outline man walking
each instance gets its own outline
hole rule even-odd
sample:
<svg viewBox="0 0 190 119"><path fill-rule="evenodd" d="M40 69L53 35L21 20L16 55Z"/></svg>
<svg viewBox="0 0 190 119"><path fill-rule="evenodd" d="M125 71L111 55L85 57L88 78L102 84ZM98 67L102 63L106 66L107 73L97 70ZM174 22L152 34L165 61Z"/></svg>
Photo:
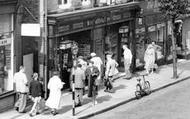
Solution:
<svg viewBox="0 0 190 119"><path fill-rule="evenodd" d="M132 55L131 51L127 46L125 43L123 46L124 53L123 51L124 59L124 64L126 76L126 78L130 79L131 77L130 67L132 62Z"/></svg>
<svg viewBox="0 0 190 119"><path fill-rule="evenodd" d="M96 53L94 53L94 52L90 54L92 58L90 59L93 63L94 62L93 66L97 67L100 73L98 77L97 78L97 85L100 85L101 79L101 78L103 74L102 71L103 73L103 63L100 57L97 56Z"/></svg>
<svg viewBox="0 0 190 119"><path fill-rule="evenodd" d="M33 116L41 112L39 112L41 98L43 97L43 87L42 82L41 84L38 77L38 73L34 73L32 78L34 79L31 81L29 87L30 85L29 90L29 96L32 100L34 103L30 112L29 113L30 116Z"/></svg>
<svg viewBox="0 0 190 119"><path fill-rule="evenodd" d="M107 54L106 57L107 58L106 69L105 73L106 83L105 82L106 89L104 91L106 92L113 93L113 87L112 83L113 79L113 75L114 77L118 72L117 68L118 64L113 58L112 60L112 54Z"/></svg>
<svg viewBox="0 0 190 119"><path fill-rule="evenodd" d="M25 109L26 105L26 101L28 89L28 83L27 78L25 72L25 68L22 66L20 66L19 70L20 68L19 72L15 73L14 78L14 79L16 86L16 90L18 97L18 99L15 104L15 108L18 112L23 113Z"/></svg>
<svg viewBox="0 0 190 119"><path fill-rule="evenodd" d="M82 104L83 98L82 99L83 95L83 89L85 85L84 86L85 78L85 73L83 69L82 70L82 65L80 64L78 64L74 74L75 76L75 103L76 107L79 106L83 105Z"/></svg>
<svg viewBox="0 0 190 119"><path fill-rule="evenodd" d="M97 101L95 101L96 97L97 93L98 95L97 82L97 78L99 75L99 71L97 67L95 65L94 67L94 62L90 61L88 63L88 67L85 72L85 74L88 80L88 97L92 97L93 103L94 105L97 104Z"/></svg>

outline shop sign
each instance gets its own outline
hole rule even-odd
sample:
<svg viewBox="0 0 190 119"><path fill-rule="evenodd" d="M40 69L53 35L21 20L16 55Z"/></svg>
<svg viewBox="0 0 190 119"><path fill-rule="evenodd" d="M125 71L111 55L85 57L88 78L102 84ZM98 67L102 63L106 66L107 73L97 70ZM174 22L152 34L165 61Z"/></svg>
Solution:
<svg viewBox="0 0 190 119"><path fill-rule="evenodd" d="M84 23L82 22L78 22L80 23L74 23L73 25L73 29L79 29L84 27Z"/></svg>
<svg viewBox="0 0 190 119"><path fill-rule="evenodd" d="M111 17L109 15L107 18L107 22L110 22L111 21Z"/></svg>
<svg viewBox="0 0 190 119"><path fill-rule="evenodd" d="M165 27L165 23L160 23L162 24L157 24L157 28L159 29L160 28Z"/></svg>
<svg viewBox="0 0 190 119"><path fill-rule="evenodd" d="M122 18L121 15L121 14L117 15L113 15L112 18L113 21L118 20L120 20Z"/></svg>
<svg viewBox="0 0 190 119"><path fill-rule="evenodd" d="M129 11L125 11L127 12L123 13L123 18L130 18L131 17L131 13Z"/></svg>
<svg viewBox="0 0 190 119"><path fill-rule="evenodd" d="M119 33L127 33L129 30L128 26L123 26L119 28Z"/></svg>
<svg viewBox="0 0 190 119"><path fill-rule="evenodd" d="M87 20L86 22L87 28L89 26L93 26L93 20Z"/></svg>
<svg viewBox="0 0 190 119"><path fill-rule="evenodd" d="M145 32L145 28L143 27L144 28L140 28L135 30L136 34L144 33Z"/></svg>
<svg viewBox="0 0 190 119"><path fill-rule="evenodd" d="M64 26L59 26L58 29L59 32L65 32L70 30L70 25L62 25Z"/></svg>
<svg viewBox="0 0 190 119"><path fill-rule="evenodd" d="M27 23L25 24L21 24L21 35L24 36L40 36L40 24L33 24Z"/></svg>
<svg viewBox="0 0 190 119"><path fill-rule="evenodd" d="M100 17L96 19L95 22L96 26L98 24L102 24L106 22L106 19L104 17Z"/></svg>
<svg viewBox="0 0 190 119"><path fill-rule="evenodd" d="M149 27L148 28L148 32L152 32L156 31L156 27L155 26L151 26Z"/></svg>
<svg viewBox="0 0 190 119"><path fill-rule="evenodd" d="M5 39L1 39L0 42L0 46L3 46L11 44L11 38L7 38Z"/></svg>

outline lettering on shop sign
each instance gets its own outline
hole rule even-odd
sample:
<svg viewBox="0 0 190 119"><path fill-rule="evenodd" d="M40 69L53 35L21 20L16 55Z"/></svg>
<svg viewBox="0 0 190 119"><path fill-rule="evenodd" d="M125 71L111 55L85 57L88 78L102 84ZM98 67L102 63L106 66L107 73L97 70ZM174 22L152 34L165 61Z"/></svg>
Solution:
<svg viewBox="0 0 190 119"><path fill-rule="evenodd" d="M70 25L62 25L64 26L59 26L58 29L59 32L65 32L70 30Z"/></svg>
<svg viewBox="0 0 190 119"><path fill-rule="evenodd" d="M145 28L143 28L145 27L141 28L134 30L136 31L136 35L137 34L145 32Z"/></svg>
<svg viewBox="0 0 190 119"><path fill-rule="evenodd" d="M77 23L73 24L73 29L77 29L82 28L84 27L84 23L82 22Z"/></svg>
<svg viewBox="0 0 190 119"><path fill-rule="evenodd" d="M111 17L108 16L107 18L107 22L110 22L111 21Z"/></svg>
<svg viewBox="0 0 190 119"><path fill-rule="evenodd" d="M130 18L131 17L131 13L130 12L126 12L124 13L123 14L123 18Z"/></svg>
<svg viewBox="0 0 190 119"><path fill-rule="evenodd" d="M148 28L148 32L152 32L156 30L156 27L155 26L151 26L149 27Z"/></svg>
<svg viewBox="0 0 190 119"><path fill-rule="evenodd" d="M112 16L112 20L120 20L121 19L121 15L120 14L118 15L114 15Z"/></svg>
<svg viewBox="0 0 190 119"><path fill-rule="evenodd" d="M105 23L105 18L103 17L99 17L101 18L97 18L95 21L95 24L101 24Z"/></svg>
<svg viewBox="0 0 190 119"><path fill-rule="evenodd" d="M157 24L157 28L159 29L160 28L165 27L165 23L160 23L162 24Z"/></svg>
<svg viewBox="0 0 190 119"><path fill-rule="evenodd" d="M93 25L93 20L87 20L86 25L88 26L86 27L91 26Z"/></svg>
<svg viewBox="0 0 190 119"><path fill-rule="evenodd" d="M4 39L0 40L0 46L4 46L10 44L11 44L11 38L6 38L8 39Z"/></svg>

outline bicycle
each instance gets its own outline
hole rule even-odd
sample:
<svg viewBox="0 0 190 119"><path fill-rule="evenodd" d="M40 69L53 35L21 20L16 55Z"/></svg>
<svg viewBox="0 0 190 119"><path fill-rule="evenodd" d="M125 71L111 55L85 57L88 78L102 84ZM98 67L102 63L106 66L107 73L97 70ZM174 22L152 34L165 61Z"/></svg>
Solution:
<svg viewBox="0 0 190 119"><path fill-rule="evenodd" d="M142 96L149 95L151 92L150 86L150 82L145 80L145 76L148 76L148 74L138 74L138 79L137 77L138 84L137 82L136 88L135 95L137 99L141 98ZM140 76L142 76L143 81L142 79L142 82Z"/></svg>

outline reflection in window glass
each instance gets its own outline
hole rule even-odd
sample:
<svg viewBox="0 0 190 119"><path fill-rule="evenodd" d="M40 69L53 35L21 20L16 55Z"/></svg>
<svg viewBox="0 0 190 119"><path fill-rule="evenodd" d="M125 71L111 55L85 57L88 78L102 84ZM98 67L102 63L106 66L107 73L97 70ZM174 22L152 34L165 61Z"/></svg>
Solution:
<svg viewBox="0 0 190 119"><path fill-rule="evenodd" d="M5 92L13 90L13 79L11 73L12 72L11 65L11 35L12 35L11 28L12 27L11 20L11 14L3 14L5 15L0 15L0 46L0 94L5 93Z"/></svg>

